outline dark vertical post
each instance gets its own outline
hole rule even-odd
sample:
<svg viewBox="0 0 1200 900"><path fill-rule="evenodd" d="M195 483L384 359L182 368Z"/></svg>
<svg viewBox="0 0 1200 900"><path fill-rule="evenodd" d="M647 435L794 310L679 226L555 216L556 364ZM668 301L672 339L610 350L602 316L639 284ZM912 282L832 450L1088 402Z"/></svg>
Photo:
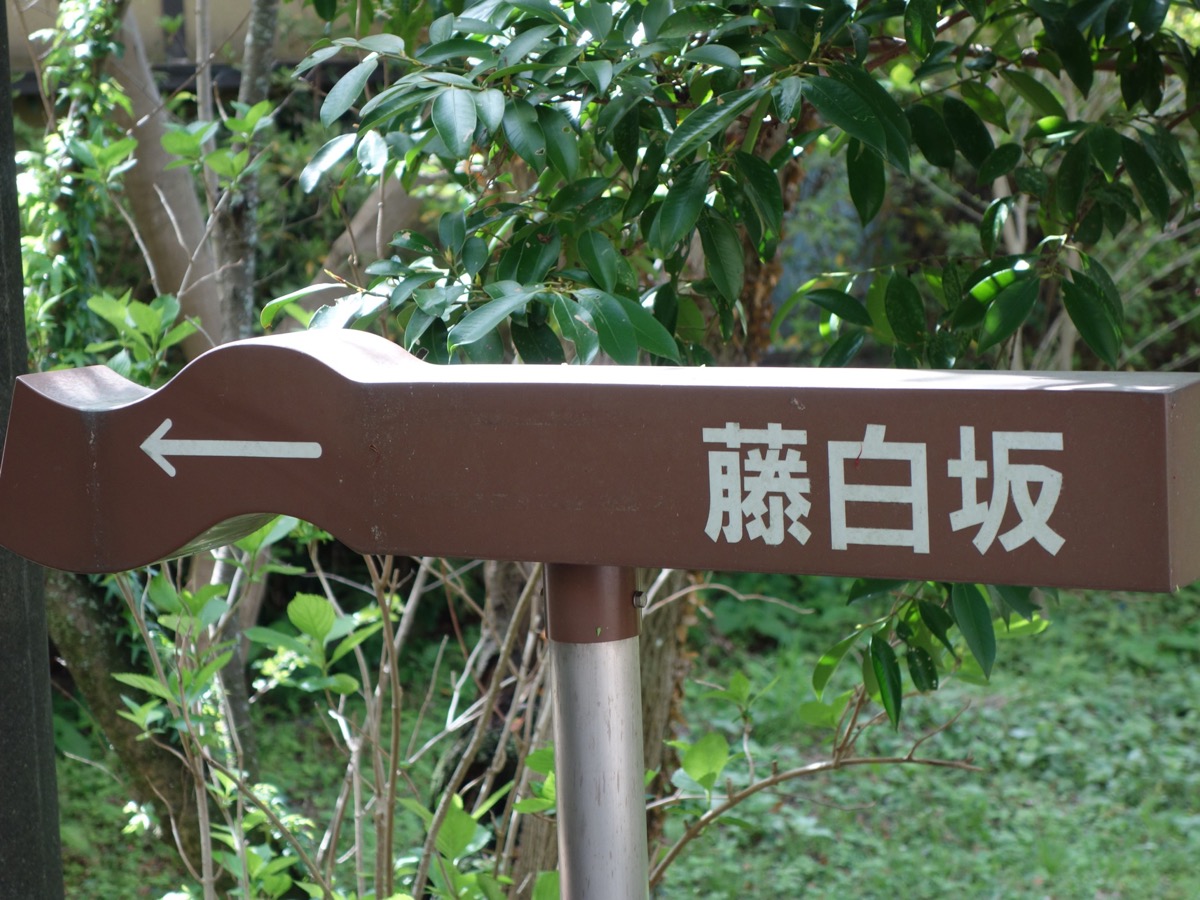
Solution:
<svg viewBox="0 0 1200 900"><path fill-rule="evenodd" d="M553 564L547 566L548 633L551 643L556 756L556 783L561 896L570 900L637 900L648 896L648 870L638 636L640 614L635 605L634 570L620 567Z"/></svg>
<svg viewBox="0 0 1200 900"><path fill-rule="evenodd" d="M63 897L53 735L51 722L47 627L43 596L43 575L41 569L0 548L0 897L50 899ZM6 7L0 6L0 343L0 439L7 424L14 378L25 371L28 350L25 333L12 101ZM21 509L0 509L0 517L21 516Z"/></svg>

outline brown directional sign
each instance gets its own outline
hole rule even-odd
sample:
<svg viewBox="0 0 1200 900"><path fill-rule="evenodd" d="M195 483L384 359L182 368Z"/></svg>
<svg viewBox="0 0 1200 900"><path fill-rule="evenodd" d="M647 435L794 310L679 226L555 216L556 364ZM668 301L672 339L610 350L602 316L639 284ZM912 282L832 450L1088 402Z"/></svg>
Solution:
<svg viewBox="0 0 1200 900"><path fill-rule="evenodd" d="M661 566L1131 589L1173 589L1200 576L1200 377L856 370L481 366L434 366L420 362L386 340L365 333L325 331L248 340L212 350L157 392L136 387L104 367L24 376L17 385L0 474L0 543L49 567L94 572L124 569L237 538L277 512L316 522L359 551L632 566Z"/></svg>

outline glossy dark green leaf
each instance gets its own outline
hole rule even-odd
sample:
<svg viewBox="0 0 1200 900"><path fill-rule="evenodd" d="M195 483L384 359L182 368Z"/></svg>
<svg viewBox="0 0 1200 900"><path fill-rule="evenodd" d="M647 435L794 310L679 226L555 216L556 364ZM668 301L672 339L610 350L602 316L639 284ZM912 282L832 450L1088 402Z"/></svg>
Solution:
<svg viewBox="0 0 1200 900"><path fill-rule="evenodd" d="M456 348L472 344L485 338L494 331L497 326L515 312L523 310L533 297L533 292L519 289L520 285L514 285L512 292L484 303L465 315L461 320L450 329L448 337L448 348L452 351Z"/></svg>
<svg viewBox="0 0 1200 900"><path fill-rule="evenodd" d="M497 89L492 88L474 93L477 116L479 120L489 132L494 132L502 125L505 108L505 98L503 92Z"/></svg>
<svg viewBox="0 0 1200 900"><path fill-rule="evenodd" d="M999 178L1008 174L1014 170L1022 159L1021 147L1014 143L1005 143L1000 145L985 158L979 169L979 181L984 184L990 184Z"/></svg>
<svg viewBox="0 0 1200 900"><path fill-rule="evenodd" d="M1068 117L1065 109L1055 93L1030 73L1019 69L1005 68L1000 73L1003 78L1033 109L1039 116L1057 116L1064 119Z"/></svg>
<svg viewBox="0 0 1200 900"><path fill-rule="evenodd" d="M860 630L853 633L839 641L823 653L813 671L812 684L817 699L822 701L824 691L834 673L853 645L867 632Z"/></svg>
<svg viewBox="0 0 1200 900"><path fill-rule="evenodd" d="M539 123L537 110L525 99L517 98L510 101L505 111L503 122L504 132L512 149L536 172L542 172L546 166L546 140Z"/></svg>
<svg viewBox="0 0 1200 900"><path fill-rule="evenodd" d="M711 168L706 160L689 165L676 175L658 212L651 227L650 244L665 256L691 232L695 226L704 207Z"/></svg>
<svg viewBox="0 0 1200 900"><path fill-rule="evenodd" d="M981 353L1005 341L1011 335L1025 322L1033 308L1038 296L1040 283L1037 278L1027 277L1014 282L1001 290L988 306L978 340L978 348Z"/></svg>
<svg viewBox="0 0 1200 900"><path fill-rule="evenodd" d="M684 53L683 58L687 61L704 65L737 70L741 70L741 59L739 54L730 47L720 44L703 44Z"/></svg>
<svg viewBox="0 0 1200 900"><path fill-rule="evenodd" d="M1128 137L1121 136L1122 155L1129 175L1143 203L1160 228L1165 227L1169 214L1169 198L1166 184L1157 165L1151 156L1141 144Z"/></svg>
<svg viewBox="0 0 1200 900"><path fill-rule="evenodd" d="M1133 0L1132 7L1132 18L1140 33L1146 37L1153 36L1162 27L1170 7L1170 0Z"/></svg>
<svg viewBox="0 0 1200 900"><path fill-rule="evenodd" d="M905 174L909 174L909 146L912 139L912 130L907 116L886 88L861 65L839 64L829 68L831 75L849 86L870 106L884 130L885 150L883 154L886 160Z"/></svg>
<svg viewBox="0 0 1200 900"><path fill-rule="evenodd" d="M1178 136L1157 123L1152 133L1140 132L1144 148L1149 152L1169 182L1185 199L1190 204L1195 193L1187 159L1185 158Z"/></svg>
<svg viewBox="0 0 1200 900"><path fill-rule="evenodd" d="M442 246L449 254L457 256L466 238L466 228L464 214L458 210L453 210L443 214L439 220L439 240Z"/></svg>
<svg viewBox="0 0 1200 900"><path fill-rule="evenodd" d="M880 155L855 139L851 139L847 149L846 160L849 192L862 224L867 225L873 220L882 207L887 187L883 161Z"/></svg>
<svg viewBox="0 0 1200 900"><path fill-rule="evenodd" d="M1121 144L1120 135L1112 128L1102 125L1096 125L1087 131L1087 141L1093 158L1105 176L1108 181L1115 179L1121 159Z"/></svg>
<svg viewBox="0 0 1200 900"><path fill-rule="evenodd" d="M527 326L521 325L515 321L510 324L510 332L514 346L522 361L527 364L562 364L566 360L560 339L545 322Z"/></svg>
<svg viewBox="0 0 1200 900"><path fill-rule="evenodd" d="M551 166L568 180L574 179L579 166L578 136L568 117L556 109L540 105L537 109L538 123L545 139L547 156Z"/></svg>
<svg viewBox="0 0 1200 900"><path fill-rule="evenodd" d="M985 591L981 586L973 584L953 584L951 592L951 608L954 619L968 647L978 663L985 677L990 677L996 654L996 644L990 604Z"/></svg>
<svg viewBox="0 0 1200 900"><path fill-rule="evenodd" d="M313 0L313 6L314 10L321 19L326 22L332 22L337 14L337 0Z"/></svg>
<svg viewBox="0 0 1200 900"><path fill-rule="evenodd" d="M303 169L299 177L299 185L304 193L310 193L315 189L321 178L325 173L344 158L353 149L357 136L351 132L334 138L329 141L319 149L312 159Z"/></svg>
<svg viewBox="0 0 1200 900"><path fill-rule="evenodd" d="M887 152L886 133L882 121L870 103L852 86L840 80L825 76L811 76L804 80L803 95L817 110L824 120L882 154Z"/></svg>
<svg viewBox="0 0 1200 900"><path fill-rule="evenodd" d="M726 301L733 303L739 299L744 285L744 253L741 241L734 226L723 216L706 206L698 222L706 272Z"/></svg>
<svg viewBox="0 0 1200 900"><path fill-rule="evenodd" d="M775 171L766 161L753 155L738 151L734 157L735 168L742 186L761 222L765 240L777 239L781 233L783 217L783 200L779 181Z"/></svg>
<svg viewBox="0 0 1200 900"><path fill-rule="evenodd" d="M893 726L898 728L902 710L903 691L901 674L895 653L884 634L876 633L871 636L868 649L872 667L879 690L882 704Z"/></svg>
<svg viewBox="0 0 1200 900"><path fill-rule="evenodd" d="M704 143L726 130L734 120L763 96L764 89L756 88L745 91L735 92L712 102L703 104L693 109L676 128L667 142L666 149L667 157L674 160L683 160L688 158Z"/></svg>
<svg viewBox="0 0 1200 900"><path fill-rule="evenodd" d="M1124 308L1121 295L1107 270L1096 257L1085 253L1080 253L1083 274L1087 276L1095 286L1108 309L1109 316L1119 329L1124 320Z"/></svg>
<svg viewBox="0 0 1200 900"><path fill-rule="evenodd" d="M1045 17L1043 21L1048 42L1060 59L1071 80L1086 98L1089 94L1093 82L1094 70L1091 51L1085 38L1072 23L1064 19Z"/></svg>
<svg viewBox="0 0 1200 900"><path fill-rule="evenodd" d="M985 122L992 124L1006 132L1009 130L1007 120L1007 107L997 94L989 87L976 81L968 81L961 85L961 95Z"/></svg>
<svg viewBox="0 0 1200 900"><path fill-rule="evenodd" d="M474 278L483 268L487 261L489 253L486 241L477 236L472 236L465 241L462 248L461 255L463 266L469 277Z"/></svg>
<svg viewBox="0 0 1200 900"><path fill-rule="evenodd" d="M945 609L926 600L919 600L918 605L918 610L922 621L934 636L953 654L954 648L949 636L949 630L954 624L954 620Z"/></svg>
<svg viewBox="0 0 1200 900"><path fill-rule="evenodd" d="M595 89L598 94L602 95L606 93L613 80L614 68L611 62L607 60L589 60L579 64L580 70Z"/></svg>
<svg viewBox="0 0 1200 900"><path fill-rule="evenodd" d="M920 344L925 338L927 333L924 304L917 286L906 276L898 273L893 275L889 281L885 297L885 309L888 322L897 339L906 344L913 345Z"/></svg>
<svg viewBox="0 0 1200 900"><path fill-rule="evenodd" d="M1121 341L1121 323L1114 320L1109 306L1095 283L1081 273L1075 272L1072 280L1062 282L1064 306L1080 335L1097 356L1112 366L1116 367Z"/></svg>
<svg viewBox="0 0 1200 900"><path fill-rule="evenodd" d="M803 80L797 76L791 75L781 80L776 86L773 93L777 113L781 121L788 122L795 121L799 115L803 90Z"/></svg>
<svg viewBox="0 0 1200 900"><path fill-rule="evenodd" d="M843 331L834 343L819 360L819 367L843 367L849 364L859 352L865 340L865 333L857 328Z"/></svg>
<svg viewBox="0 0 1200 900"><path fill-rule="evenodd" d="M939 683L937 666L932 657L927 650L919 646L909 646L906 653L906 659L910 676L916 689L922 692L927 692L937 690Z"/></svg>
<svg viewBox="0 0 1200 900"><path fill-rule="evenodd" d="M330 90L322 104L319 117L322 124L326 127L330 127L354 105L378 65L378 58L372 55L354 67L339 79Z"/></svg>
<svg viewBox="0 0 1200 900"><path fill-rule="evenodd" d="M824 309L836 315L846 322L864 327L870 327L872 323L869 313L864 305L857 299L841 291L830 289L817 289L804 292L804 297Z"/></svg>
<svg viewBox="0 0 1200 900"><path fill-rule="evenodd" d="M914 140L922 154L931 165L948 169L953 167L956 155L954 139L940 113L929 104L921 103L910 107L907 113Z"/></svg>
<svg viewBox="0 0 1200 900"><path fill-rule="evenodd" d="M638 354L638 339L633 325L621 304L615 296L602 291L587 289L575 292L580 306L587 310L594 325L601 348L617 363L623 365L636 365Z"/></svg>
<svg viewBox="0 0 1200 900"><path fill-rule="evenodd" d="M683 7L667 16L652 39L665 40L676 38L690 38L695 35L706 33L732 17L732 13L719 6L699 3Z"/></svg>
<svg viewBox="0 0 1200 900"><path fill-rule="evenodd" d="M991 202L985 211L980 223L980 239L984 254L988 256L992 255L997 244L1000 240L1005 223L1010 213L1013 201L1013 197L1001 197Z"/></svg>
<svg viewBox="0 0 1200 900"><path fill-rule="evenodd" d="M908 584L907 580L885 579L875 579L859 578L853 582L847 597L848 604L862 600L871 599L890 594Z"/></svg>
<svg viewBox="0 0 1200 900"><path fill-rule="evenodd" d="M1060 164L1055 184L1056 204L1059 211L1068 222L1074 220L1092 169L1091 151L1087 139L1079 138L1067 151Z"/></svg>
<svg viewBox="0 0 1200 900"><path fill-rule="evenodd" d="M595 283L604 291L611 292L617 287L617 264L618 252L610 240L602 233L596 230L587 230L577 238L577 248L581 259Z"/></svg>
<svg viewBox="0 0 1200 900"><path fill-rule="evenodd" d="M937 0L911 0L905 6L903 19L905 36L909 49L918 60L924 59L932 49L935 40L938 17L938 7Z"/></svg>
<svg viewBox="0 0 1200 900"><path fill-rule="evenodd" d="M591 35L593 40L602 41L608 36L612 29L613 23L613 10L610 4L601 0L590 0L586 3L577 3L574 8L575 15L578 21Z"/></svg>
<svg viewBox="0 0 1200 900"><path fill-rule="evenodd" d="M955 145L972 166L979 168L995 148L993 140L985 124L978 114L965 102L955 97L947 97L943 102L942 113Z"/></svg>
<svg viewBox="0 0 1200 900"><path fill-rule="evenodd" d="M553 294L551 308L552 316L564 339L575 345L576 362L586 365L592 362L599 352L600 347L597 328L589 312L579 304L559 294Z"/></svg>
<svg viewBox="0 0 1200 900"><path fill-rule="evenodd" d="M1035 615L1040 612L1040 607L1031 600L1031 588L1025 587L996 585L996 589L1004 603L1007 606L1027 621L1031 621Z"/></svg>

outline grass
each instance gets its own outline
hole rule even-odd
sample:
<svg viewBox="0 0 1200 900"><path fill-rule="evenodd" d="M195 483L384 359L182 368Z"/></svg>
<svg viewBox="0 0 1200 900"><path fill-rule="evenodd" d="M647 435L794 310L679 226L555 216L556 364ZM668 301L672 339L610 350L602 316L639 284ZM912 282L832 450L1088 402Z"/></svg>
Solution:
<svg viewBox="0 0 1200 900"><path fill-rule="evenodd" d="M953 681L931 696L907 699L902 729L877 728L864 752L903 752L919 735L967 707L957 723L924 746L928 755L973 759L983 772L893 766L839 771L759 795L735 812L736 821L710 828L671 869L657 897L861 897L1146 898L1200 897L1200 709L1200 623L1195 592L1176 597L1068 597L1050 611L1053 627L1035 637L1002 642L993 679L983 687ZM794 619L771 612L757 621L751 609L714 606L715 624L699 635L698 676L723 684L736 668L760 686L780 678L756 706L755 754L761 765L774 758L783 767L803 764L822 755L824 733L794 725L796 706L808 697L807 680L817 653L844 634L859 613L828 599L834 586L817 584L821 614ZM119 785L98 768L62 758L59 770L67 896L159 897L185 880L160 845L146 835L121 833L129 818ZM318 795L327 772L317 744L285 718L263 723L264 764L297 800ZM736 746L739 726L723 705L689 689L688 721L695 735L718 729ZM683 822L673 819L668 827L677 834Z"/></svg>

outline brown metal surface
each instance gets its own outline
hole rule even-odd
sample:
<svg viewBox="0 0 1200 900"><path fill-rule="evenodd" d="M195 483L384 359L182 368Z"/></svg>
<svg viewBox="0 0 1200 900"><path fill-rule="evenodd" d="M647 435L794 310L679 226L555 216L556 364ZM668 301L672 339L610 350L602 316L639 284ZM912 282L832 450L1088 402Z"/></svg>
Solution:
<svg viewBox="0 0 1200 900"><path fill-rule="evenodd" d="M158 392L144 391L102 368L27 375L18 382L0 476L0 543L50 567L91 572L130 568L247 531L266 513L287 513L315 522L360 551L626 566L654 566L1153 590L1169 590L1200 577L1200 376L1070 375L783 369L713 369L425 365L381 338L358 332L326 331L257 339L224 346L203 356Z"/></svg>
<svg viewBox="0 0 1200 900"><path fill-rule="evenodd" d="M548 638L561 643L600 643L637 637L639 633L640 615L634 603L635 571L626 567L558 564L549 564L546 569Z"/></svg>

